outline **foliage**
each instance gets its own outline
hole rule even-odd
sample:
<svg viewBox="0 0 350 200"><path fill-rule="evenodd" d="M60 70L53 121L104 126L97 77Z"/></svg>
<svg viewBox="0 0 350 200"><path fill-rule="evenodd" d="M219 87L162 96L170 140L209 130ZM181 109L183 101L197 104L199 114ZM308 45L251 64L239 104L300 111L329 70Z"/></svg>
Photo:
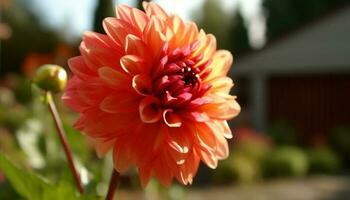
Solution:
<svg viewBox="0 0 350 200"><path fill-rule="evenodd" d="M276 121L272 123L270 127L268 128L268 132L269 134L277 144L282 145L293 145L297 143L296 131L295 130L290 124L285 121L281 120L280 121Z"/></svg>
<svg viewBox="0 0 350 200"><path fill-rule="evenodd" d="M231 182L233 181L239 183L248 183L256 181L260 176L260 170L259 161L252 158L241 152L236 152L232 154L232 156L228 160L223 163L223 168L227 171L225 175L220 173L216 174L215 173L215 177L221 177L223 183L227 182Z"/></svg>
<svg viewBox="0 0 350 200"><path fill-rule="evenodd" d="M267 11L267 35L268 39L273 39L282 35L294 29L299 27L321 15L324 14L331 9L335 7L343 4L349 1L345 0L290 0L264 0L263 5Z"/></svg>
<svg viewBox="0 0 350 200"><path fill-rule="evenodd" d="M36 200L45 200L49 199L54 200L63 200L61 199L70 200L89 199L93 199L92 197L84 196L77 196L75 189L67 182L62 182L57 185L55 185L35 174L32 172L27 171L29 170L19 168L6 158L4 155L0 154L0 169L5 175L15 190L22 196L27 199Z"/></svg>
<svg viewBox="0 0 350 200"><path fill-rule="evenodd" d="M114 15L113 10L113 5L112 0L97 0L96 3L96 7L94 17L93 27L94 31L101 33L104 33L104 30L101 22L102 22L104 18L113 16Z"/></svg>
<svg viewBox="0 0 350 200"><path fill-rule="evenodd" d="M332 174L339 172L341 165L339 157L335 154L335 152L328 148L324 147L318 147L320 148L310 149L308 152L308 158L310 167L309 168L310 173L314 173L319 174L317 173Z"/></svg>
<svg viewBox="0 0 350 200"><path fill-rule="evenodd" d="M263 166L264 176L269 177L274 177L295 176L299 177L307 174L308 168L308 162L307 157L303 150L299 149L298 147L288 146L279 147L267 154L263 162Z"/></svg>
<svg viewBox="0 0 350 200"><path fill-rule="evenodd" d="M219 165L214 177L214 182L221 183L229 183L233 182L242 183L248 183L253 182L261 178L262 171L262 162L263 160L271 150L272 146L268 137L249 128L238 128L235 134L236 142L231 152L230 157Z"/></svg>
<svg viewBox="0 0 350 200"><path fill-rule="evenodd" d="M198 21L198 26L205 30L207 33L211 33L215 35L217 40L218 45L221 49L222 48L226 47L227 43L226 41L227 37L227 31L228 19L227 21L228 16L224 11L222 7L217 0L206 0L203 5L202 10L201 9L202 14L199 20Z"/></svg>
<svg viewBox="0 0 350 200"><path fill-rule="evenodd" d="M244 22L244 19L239 9L237 9L231 17L230 24L228 30L228 35L227 42L229 45L227 48L236 56L247 52L251 50L251 47L249 43L248 32Z"/></svg>
<svg viewBox="0 0 350 200"><path fill-rule="evenodd" d="M9 72L20 72L20 67L26 55L30 52L52 52L54 48L60 40L59 35L46 27L42 26L39 22L39 17L35 15L33 11L29 9L31 7L28 5L31 1L11 1L11 5L8 7L1 8L0 16L1 22L7 25L11 28L11 36L9 39L1 40L1 48L6 50L0 51L1 56L0 63L0 75L3 75Z"/></svg>
<svg viewBox="0 0 350 200"><path fill-rule="evenodd" d="M236 56L249 50L250 50L249 42L248 37L248 33L244 21L243 17L238 9L232 12L233 14L227 14L217 0L206 0L203 5L201 18L197 20L200 27L204 29L207 33L211 33L215 35L217 40L218 46L219 48L228 49Z"/></svg>
<svg viewBox="0 0 350 200"><path fill-rule="evenodd" d="M341 127L337 127L332 133L331 140L331 144L332 146L338 154L339 155L340 155L344 163L347 167L350 167L350 127L348 126L339 126Z"/></svg>

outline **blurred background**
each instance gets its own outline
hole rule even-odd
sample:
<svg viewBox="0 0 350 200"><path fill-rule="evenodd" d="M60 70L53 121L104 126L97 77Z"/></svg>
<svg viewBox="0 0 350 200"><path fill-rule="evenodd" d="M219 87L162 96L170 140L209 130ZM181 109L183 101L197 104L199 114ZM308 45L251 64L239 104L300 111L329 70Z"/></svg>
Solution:
<svg viewBox="0 0 350 200"><path fill-rule="evenodd" d="M230 124L235 136L230 142L232 155L226 160L221 162L216 170L211 170L202 165L192 187L185 187L175 184L170 188L163 188L153 180L144 192L139 184L136 172L132 171L123 175L121 189L118 193L119 199L186 199L191 200L234 199L257 199L344 200L350 198L350 44L350 1L346 0L156 0L169 12L178 14L185 19L194 21L207 32L216 35L219 48L229 49L234 54L234 65L230 73L235 83L233 91L242 107L242 113ZM0 153L5 154L22 167L36 172L59 184L73 182L47 110L40 100L40 91L31 86L30 80L37 67L47 63L58 64L67 68L67 59L79 54L78 47L84 31L91 30L102 32L101 22L103 18L114 15L114 5L122 3L140 7L140 1L132 0L0 0ZM97 158L89 141L71 127L77 116L61 105L58 94L56 101L63 119L69 142L80 166L80 173L89 193L100 197L105 195L112 166L110 156L102 160ZM0 172L0 199L23 199Z"/></svg>

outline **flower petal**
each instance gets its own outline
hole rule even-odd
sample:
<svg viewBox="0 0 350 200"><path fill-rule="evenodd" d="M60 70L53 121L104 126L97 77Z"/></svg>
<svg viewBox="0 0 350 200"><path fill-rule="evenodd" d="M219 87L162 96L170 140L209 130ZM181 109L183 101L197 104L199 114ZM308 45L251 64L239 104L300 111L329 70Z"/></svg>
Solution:
<svg viewBox="0 0 350 200"><path fill-rule="evenodd" d="M200 109L212 118L217 119L225 120L230 119L238 115L241 109L239 105L235 99L237 97L222 93L218 93L214 95L212 95L213 101L200 107Z"/></svg>
<svg viewBox="0 0 350 200"><path fill-rule="evenodd" d="M146 12L147 16L151 17L153 15L159 17L161 19L165 20L168 16L166 12L159 6L156 4L152 2L148 3L150 2L143 1L143 6Z"/></svg>
<svg viewBox="0 0 350 200"><path fill-rule="evenodd" d="M214 151L215 151L216 147L216 138L211 129L203 123L196 123L196 128L197 130L196 134L195 134L198 141L198 144L202 146L204 148L209 148Z"/></svg>
<svg viewBox="0 0 350 200"><path fill-rule="evenodd" d="M125 87L125 83L128 79L128 77L126 75L119 72L109 67L101 67L98 71L99 76L104 83L105 83L109 86L116 89L121 87Z"/></svg>
<svg viewBox="0 0 350 200"><path fill-rule="evenodd" d="M161 23L163 22L158 19L160 18L152 17L151 18L149 22L146 26L143 33L143 40L147 45L148 46L152 47L150 50L152 51L153 55L155 58L159 58L159 56L166 41L166 37L163 33L162 31L164 24Z"/></svg>
<svg viewBox="0 0 350 200"><path fill-rule="evenodd" d="M80 53L82 54L85 64L89 67L91 71L95 72L101 67L106 66L113 67L118 70L120 68L119 63L119 59L122 53L118 46L114 45L113 41L106 35L101 34L92 32L85 32L83 40L79 47Z"/></svg>
<svg viewBox="0 0 350 200"><path fill-rule="evenodd" d="M102 139L98 139L94 140L92 139L94 138L90 138L90 140L93 140L94 145L97 154L99 158L101 158L105 156L110 149L114 146L115 142L115 140L113 139L106 139L108 140Z"/></svg>
<svg viewBox="0 0 350 200"><path fill-rule="evenodd" d="M152 91L152 81L150 77L148 75L144 74L137 74L139 75L135 75L132 80L132 86L137 93L143 96L151 95Z"/></svg>
<svg viewBox="0 0 350 200"><path fill-rule="evenodd" d="M133 24L138 27L138 29L142 32L144 29L149 20L148 16L143 12L138 9L132 9L131 17L132 17Z"/></svg>
<svg viewBox="0 0 350 200"><path fill-rule="evenodd" d="M74 57L68 60L68 63L69 67L73 73L75 75L78 77L83 80L90 80L97 76L97 75L96 71L93 71L86 65L82 56L76 56L78 57Z"/></svg>
<svg viewBox="0 0 350 200"><path fill-rule="evenodd" d="M181 117L174 113L172 109L167 109L163 111L163 119L166 125L170 127L180 127L182 125L182 121Z"/></svg>
<svg viewBox="0 0 350 200"><path fill-rule="evenodd" d="M140 37L142 34L139 30L134 28L131 24L123 20L118 19L110 17L103 19L103 25L104 29L108 35L117 45L121 47L124 46L125 42L125 37L130 34Z"/></svg>
<svg viewBox="0 0 350 200"><path fill-rule="evenodd" d="M223 50L218 50L213 56L212 63L207 67L210 67L212 70L208 77L206 78L205 82L207 82L217 77L219 77L226 76L229 70L232 65L233 59L232 55L229 51Z"/></svg>
<svg viewBox="0 0 350 200"><path fill-rule="evenodd" d="M116 93L115 93L104 98L102 102L100 104L100 109L105 112L110 113L120 113L137 112L138 106L137 106L140 100L140 98L134 94Z"/></svg>
<svg viewBox="0 0 350 200"><path fill-rule="evenodd" d="M209 167L213 169L217 168L218 160L216 156L213 152L206 148L199 148L197 149L196 149L198 154L203 162Z"/></svg>
<svg viewBox="0 0 350 200"><path fill-rule="evenodd" d="M176 127L168 128L169 132L169 137L168 142L170 147L171 147L175 150L181 153L188 153L189 151L192 147L192 132L189 128L188 126L180 126L182 127L174 128Z"/></svg>
<svg viewBox="0 0 350 200"><path fill-rule="evenodd" d="M126 36L125 49L126 54L129 54L134 55L145 60L149 60L150 58L150 51L147 45L138 37L134 35L130 34Z"/></svg>
<svg viewBox="0 0 350 200"><path fill-rule="evenodd" d="M160 108L160 104L159 100L152 96L147 96L140 102L139 109L139 113L141 120L145 123L154 123L160 120L162 116L162 112Z"/></svg>
<svg viewBox="0 0 350 200"><path fill-rule="evenodd" d="M122 142L117 142L113 149L113 161L115 169L119 172L124 172L128 170L134 163L133 158L134 157L130 155L130 149L129 151L130 146L128 144L127 139L123 139Z"/></svg>
<svg viewBox="0 0 350 200"><path fill-rule="evenodd" d="M137 74L144 73L145 71L145 64L146 66L144 59L134 55L125 55L120 59L120 63L123 70L130 75L132 75L132 76Z"/></svg>
<svg viewBox="0 0 350 200"><path fill-rule="evenodd" d="M233 82L231 78L227 77L219 77L212 79L210 82L211 86L212 86L209 90L209 92L215 93L217 92L224 93L228 94L233 86Z"/></svg>

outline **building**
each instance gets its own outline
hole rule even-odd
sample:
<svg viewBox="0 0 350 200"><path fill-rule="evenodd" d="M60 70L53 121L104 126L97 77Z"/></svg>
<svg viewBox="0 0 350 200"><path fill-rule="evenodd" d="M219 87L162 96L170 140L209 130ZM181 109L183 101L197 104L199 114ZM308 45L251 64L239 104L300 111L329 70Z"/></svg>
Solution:
<svg viewBox="0 0 350 200"><path fill-rule="evenodd" d="M350 6L347 6L295 32L268 45L263 49L246 56L236 62L230 73L238 82L236 92L242 96L243 112L248 113L253 126L259 131L266 131L268 126L275 121L284 120L291 124L306 141L312 140L312 136L319 135L327 136L336 126L345 125L350 125Z"/></svg>

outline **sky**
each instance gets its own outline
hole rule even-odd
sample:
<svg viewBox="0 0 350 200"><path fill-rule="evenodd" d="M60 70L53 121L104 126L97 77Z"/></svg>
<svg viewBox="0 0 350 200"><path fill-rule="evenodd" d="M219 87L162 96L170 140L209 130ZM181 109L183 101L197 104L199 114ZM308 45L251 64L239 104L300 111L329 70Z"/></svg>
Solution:
<svg viewBox="0 0 350 200"><path fill-rule="evenodd" d="M81 36L84 31L91 30L93 14L95 8L96 0L30 0L33 2L33 6L39 13L42 17L42 22L57 30L61 31L64 36L68 39L73 36L77 37ZM262 10L260 6L262 0L216 0L221 2L225 11L230 12L239 4L247 25L251 42L258 47L264 43L264 33L265 29L264 24L264 18L262 14ZM204 0L155 0L155 2L159 3L167 12L176 13L187 21L192 19L191 13L195 10L199 10ZM116 4L123 4L134 5L135 0L114 0Z"/></svg>

